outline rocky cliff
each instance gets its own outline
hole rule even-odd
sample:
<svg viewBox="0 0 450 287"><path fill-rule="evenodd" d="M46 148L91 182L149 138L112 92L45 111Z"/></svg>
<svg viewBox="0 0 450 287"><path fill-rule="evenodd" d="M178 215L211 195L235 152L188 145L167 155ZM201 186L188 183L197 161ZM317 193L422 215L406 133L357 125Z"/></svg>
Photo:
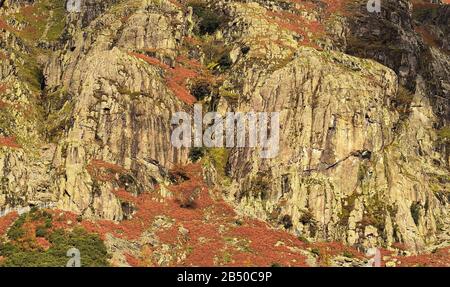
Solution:
<svg viewBox="0 0 450 287"><path fill-rule="evenodd" d="M253 223L254 232L283 232L304 242L339 242L363 251L370 247L383 247L387 250L420 253L439 250L450 245L449 106L450 52L448 23L449 5L407 0L383 0L381 13L369 13L365 1L336 0L332 1L268 1L81 0L79 11L68 12L63 0L4 0L0 4L0 208L4 214L30 206L43 207L75 214L81 224L87 219L86 228L96 231L114 226L140 235L123 238L111 231L103 237L116 265L126 265L126 256L131 254L145 263L147 246L151 244L157 265L181 264L188 255L179 245L170 256L166 247L155 241L157 231L175 228L180 236L195 229L186 218L169 212L163 202L181 201L178 212L194 212L196 201L202 213L202 224L218 230L216 234L196 235L195 240L219 241L226 237L236 248L240 241L232 241L228 225L214 216L232 217L232 221L256 218L269 224L268 231ZM258 148L225 148L177 149L170 143L172 114L182 111L192 112L194 103L201 104L205 111L230 112L280 112L280 153L274 158L262 159ZM311 261L311 250L287 240L311 266L324 263ZM209 212L217 203L235 210L222 213ZM223 264L233 262L216 256L216 260L195 264ZM293 258L288 265L303 259ZM202 170L190 175L198 166Z"/></svg>

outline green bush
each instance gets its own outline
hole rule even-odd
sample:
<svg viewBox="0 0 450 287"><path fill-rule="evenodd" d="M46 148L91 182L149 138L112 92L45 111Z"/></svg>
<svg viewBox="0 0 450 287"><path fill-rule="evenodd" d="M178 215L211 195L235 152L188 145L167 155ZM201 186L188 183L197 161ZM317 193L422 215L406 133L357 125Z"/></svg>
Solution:
<svg viewBox="0 0 450 287"><path fill-rule="evenodd" d="M44 227L47 228L51 228L52 226L52 220L51 218L47 218L45 219L45 223Z"/></svg>
<svg viewBox="0 0 450 287"><path fill-rule="evenodd" d="M63 230L57 230L48 236L51 246L48 250L44 251L36 250L29 250L17 244L9 243L4 243L0 244L0 255L6 258L2 265L6 267L64 267L70 258L65 255L70 248L74 247L80 250L81 260L82 266L89 267L97 267L108 266L108 260L109 256L104 244L96 234L91 234L80 228L76 228L71 232L67 232Z"/></svg>
<svg viewBox="0 0 450 287"><path fill-rule="evenodd" d="M41 226L37 227L37 228L35 233L36 237L45 237L47 234L47 230L45 226Z"/></svg>
<svg viewBox="0 0 450 287"><path fill-rule="evenodd" d="M190 149L189 154L189 158L190 158L192 162L196 162L202 158L205 154L205 149L202 147L194 147Z"/></svg>
<svg viewBox="0 0 450 287"><path fill-rule="evenodd" d="M314 248L310 251L314 254L315 254L315 255L320 257L320 250L318 248Z"/></svg>
<svg viewBox="0 0 450 287"><path fill-rule="evenodd" d="M87 267L108 266L109 255L103 242L97 234L89 233L80 227L76 228L71 231L67 231L59 229L52 232L48 227L52 226L51 214L44 211L33 210L32 212L20 216L14 223L8 231L7 236L11 241L6 241L0 242L0 256L5 257L0 266L11 267L64 267L70 258L66 256L67 251L74 247L80 251L81 259L81 265ZM33 239L20 240L25 234L23 223L31 221L37 221L42 222L44 219L44 224L37 227L35 233L37 237L44 237L50 242L50 247L45 251L40 248L36 248L37 244L31 244Z"/></svg>
<svg viewBox="0 0 450 287"><path fill-rule="evenodd" d="M437 132L438 142L441 143L448 143L450 140L450 127L448 126L444 126L444 127L438 130Z"/></svg>
<svg viewBox="0 0 450 287"><path fill-rule="evenodd" d="M420 224L419 223L419 219L420 219L422 204L421 206L420 202L413 202L410 208L411 215L416 225Z"/></svg>
<svg viewBox="0 0 450 287"><path fill-rule="evenodd" d="M304 243L309 243L309 241L305 236L301 235L297 237L299 238L298 239Z"/></svg>
<svg viewBox="0 0 450 287"><path fill-rule="evenodd" d="M204 81L201 81L194 84L191 89L191 94L195 96L197 100L202 100L207 97L211 95L211 93L210 84Z"/></svg>
<svg viewBox="0 0 450 287"><path fill-rule="evenodd" d="M205 55L205 62L208 69L216 71L222 71L228 69L232 63L231 59L229 55L231 50L229 46L224 43L223 41L217 40L212 37L206 37L202 43L202 49Z"/></svg>
<svg viewBox="0 0 450 287"><path fill-rule="evenodd" d="M22 227L25 222L27 214L22 214L14 223L10 228L7 233L8 238L9 238L12 240L16 240L25 235L23 234L25 233Z"/></svg>
<svg viewBox="0 0 450 287"><path fill-rule="evenodd" d="M343 252L343 256L349 258L354 258L354 257L353 253L350 252L346 250Z"/></svg>

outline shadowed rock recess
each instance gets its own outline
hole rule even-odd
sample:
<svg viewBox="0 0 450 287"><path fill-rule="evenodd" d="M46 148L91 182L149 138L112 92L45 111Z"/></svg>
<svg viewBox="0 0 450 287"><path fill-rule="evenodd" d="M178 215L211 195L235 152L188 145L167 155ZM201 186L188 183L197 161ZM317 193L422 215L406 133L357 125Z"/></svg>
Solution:
<svg viewBox="0 0 450 287"><path fill-rule="evenodd" d="M67 240L90 253L86 266L365 266L369 259L364 253L373 246L381 249L383 266L450 266L450 49L449 26L450 6L448 1L382 0L381 13L369 13L366 0L80 0L80 11L68 12L64 0L0 0L0 266L61 266L67 258L63 247ZM193 112L194 104L202 104L204 112L280 112L280 153L272 159L260 158L260 148L175 148L171 143L173 113Z"/></svg>

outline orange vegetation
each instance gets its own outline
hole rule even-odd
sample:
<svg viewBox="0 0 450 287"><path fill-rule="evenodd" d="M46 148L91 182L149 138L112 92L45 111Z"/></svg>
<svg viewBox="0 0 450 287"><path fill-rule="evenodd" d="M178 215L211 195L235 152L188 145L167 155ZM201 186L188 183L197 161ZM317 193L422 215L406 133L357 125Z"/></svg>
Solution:
<svg viewBox="0 0 450 287"><path fill-rule="evenodd" d="M12 212L2 217L0 217L0 236L3 236L11 225L18 217L18 213L16 212Z"/></svg>
<svg viewBox="0 0 450 287"><path fill-rule="evenodd" d="M441 267L445 266L450 267L450 247L446 247L448 248L439 249L429 254L424 254L405 257L398 256L396 257L400 262L398 266L403 267Z"/></svg>
<svg viewBox="0 0 450 287"><path fill-rule="evenodd" d="M133 267L139 267L140 265L140 261L136 258L130 254L129 253L125 253L124 255L128 264Z"/></svg>
<svg viewBox="0 0 450 287"><path fill-rule="evenodd" d="M163 69L167 70L171 69L170 68L167 64L163 63L157 59L146 55L132 52L129 54L145 61L151 65L157 66Z"/></svg>
<svg viewBox="0 0 450 287"><path fill-rule="evenodd" d="M328 259L335 256L346 254L351 254L353 258L356 258L362 260L366 257L354 248L347 246L339 242L318 242L316 243L312 243L311 246L313 249L318 250L318 262L320 266L326 266L329 264Z"/></svg>
<svg viewBox="0 0 450 287"><path fill-rule="evenodd" d="M7 30L11 30L11 28L4 20L0 19L0 29Z"/></svg>
<svg viewBox="0 0 450 287"><path fill-rule="evenodd" d="M190 45L196 46L201 45L201 41L197 39L194 37L187 36L183 38L186 43Z"/></svg>
<svg viewBox="0 0 450 287"><path fill-rule="evenodd" d="M318 45L314 42L325 35L326 31L324 23L334 15L338 14L343 15L349 14L345 5L351 1L347 0L331 0L323 1L301 0L291 0L289 1L295 4L291 11L268 11L265 18L270 22L277 24L280 28L291 31L302 37L300 44L313 47L319 49ZM309 20L302 16L303 11L321 11L320 17L320 21Z"/></svg>
<svg viewBox="0 0 450 287"><path fill-rule="evenodd" d="M416 25L415 29L416 33L417 33L421 36L423 40L427 45L432 47L439 48L439 50L442 46L442 44L437 37L436 37L425 27L417 27Z"/></svg>
<svg viewBox="0 0 450 287"><path fill-rule="evenodd" d="M222 200L214 200L202 179L202 167L196 163L185 166L176 166L169 172L177 182L168 188L175 194L189 191L194 187L199 187L199 193L195 200L195 205L189 208L182 208L176 197L164 199L155 194L145 193L138 196L127 194L125 190L116 190L112 192L122 199L125 199L133 204L137 211L132 218L119 223L107 220L83 221L79 223L88 231L98 233L104 240L107 233L116 237L128 240L138 239L151 225L156 216L166 215L174 222L172 226L157 231L156 235L160 242L174 246L175 245L190 249L186 259L182 262L172 264L183 266L213 266L217 260L223 265L252 265L246 261L252 261L254 265L268 266L273 263L278 262L288 265L304 265L304 259L300 254L290 251L286 246L275 246L279 240L284 242L288 245L300 246L304 243L283 231L272 230L267 224L251 220L245 226L233 227L228 234L220 230L222 226L234 226L236 215L231 207ZM252 242L250 246L251 250L243 252L227 245L225 238L233 235L239 237L243 237ZM67 222L75 222L76 215L69 213L65 213L61 218L55 215L55 226L70 228ZM136 258L128 254L126 258L128 263L133 266L148 265L151 258ZM231 253L232 257L230 262L221 261L225 251ZM186 229L185 233L181 233L180 229Z"/></svg>
<svg viewBox="0 0 450 287"><path fill-rule="evenodd" d="M174 5L179 8L183 8L183 5L176 0L170 0L168 1Z"/></svg>
<svg viewBox="0 0 450 287"><path fill-rule="evenodd" d="M446 248L437 249L430 253L421 254L408 256L399 255L395 255L394 252L383 248L380 250L382 257L381 265L383 268L388 261L397 260L396 265L398 267L450 267L450 247L444 247ZM396 244L392 246L401 250L406 247L402 244Z"/></svg>
<svg viewBox="0 0 450 287"><path fill-rule="evenodd" d="M299 15L295 13L283 11L284 12L267 11L267 21L277 24L280 28L288 30L293 32L297 34L302 37L301 44L317 48L317 44L313 43L313 38L318 38L324 34L325 30L323 26L320 22L314 21L310 21Z"/></svg>
<svg viewBox="0 0 450 287"><path fill-rule="evenodd" d="M118 198L123 201L132 203L134 201L135 197L130 193L125 190L126 189L120 188L122 189L113 190L112 193Z"/></svg>
<svg viewBox="0 0 450 287"><path fill-rule="evenodd" d="M183 67L177 66L172 70L170 75L167 81L167 85L178 98L187 104L192 104L196 102L195 97L191 95L190 91L185 87L185 81L188 79L193 78L198 75L193 71Z"/></svg>
<svg viewBox="0 0 450 287"><path fill-rule="evenodd" d="M124 168L118 165L99 160L94 159L88 164L87 168L86 168L88 172L93 178L97 180L106 182L114 180L118 174L119 175L125 173L126 171Z"/></svg>
<svg viewBox="0 0 450 287"><path fill-rule="evenodd" d="M147 55L131 52L130 55L134 56L162 69L166 72L166 82L169 89L173 92L176 97L185 103L191 105L196 102L196 98L192 95L186 86L189 81L195 78L198 78L206 81L211 84L214 80L214 79L203 65L197 61L180 55L176 60L177 64L173 69L158 59Z"/></svg>
<svg viewBox="0 0 450 287"><path fill-rule="evenodd" d="M345 4L350 1L346 0L328 0L326 1L325 1L327 6L326 11L326 12L328 15L338 13L345 13Z"/></svg>
<svg viewBox="0 0 450 287"><path fill-rule="evenodd" d="M51 243L46 239L42 237L37 237L36 239L35 237L36 243L40 249L47 250L51 247Z"/></svg>
<svg viewBox="0 0 450 287"><path fill-rule="evenodd" d="M429 9L432 8L440 6L438 5L440 4L431 3L431 1L429 0L412 0L413 8L415 10ZM449 1L450 0L446 0L447 1ZM450 2L446 2L448 3Z"/></svg>
<svg viewBox="0 0 450 287"><path fill-rule="evenodd" d="M197 75L195 72L183 67L179 66L172 68L166 64L155 58L143 54L133 53L129 54L145 61L150 64L161 68L167 72L166 81L169 88L175 95L178 98L185 103L189 105L195 103L196 100L194 96L191 95L189 91L185 86L187 79L195 77Z"/></svg>
<svg viewBox="0 0 450 287"><path fill-rule="evenodd" d="M231 252L234 262L226 265L237 266L270 266L274 264L280 264L283 266L306 266L305 257L297 252L294 252L292 248L305 248L305 243L301 242L298 238L284 231L278 230L272 230L266 223L255 220L248 220L248 222L234 228L229 231L228 236L236 237L248 240L249 244L248 248L250 252L234 250Z"/></svg>
<svg viewBox="0 0 450 287"><path fill-rule="evenodd" d="M146 193L138 196L127 195L125 190L115 190L115 194L132 202L138 210L132 219L117 222L106 220L82 220L75 213L58 210L47 210L52 216L53 220L51 230L61 229L71 229L77 226L83 226L87 231L97 233L104 241L107 233L126 240L135 240L140 238L144 232L151 227L156 216L164 215L172 220L172 225L157 229L155 235L159 242L166 244L177 250L187 250L186 258L176 262L170 262L170 266L269 266L273 265L290 266L307 266L306 257L299 250L312 249L317 250L319 266L327 266L331 257L338 255L351 254L353 258L364 259L364 255L352 248L336 242L305 243L286 231L273 229L266 223L255 219L239 218L230 206L221 200L215 200L200 179L201 166L197 165L177 166L171 172L175 174L182 174L183 178L176 185L181 190L182 182L194 180L198 185L203 187L194 208L183 208L172 198L165 199L155 194ZM382 249L382 256L387 256L398 259L399 266L450 266L449 248L437 250L430 254L405 257L401 256L392 256L393 252ZM24 225L25 235L21 240L31 248L46 249L50 245L46 240L35 236L36 227L42 224L42 221L32 222L26 221ZM157 262L152 262L154 247L145 244L137 258L136 254L124 253L126 261L132 266L154 266ZM0 219L0 235L5 233L7 229L17 217L17 213L12 213Z"/></svg>
<svg viewBox="0 0 450 287"><path fill-rule="evenodd" d="M0 147L4 147L15 148L21 148L21 146L16 142L16 138L14 137L0 137Z"/></svg>
<svg viewBox="0 0 450 287"><path fill-rule="evenodd" d="M29 250L46 250L52 245L46 238L40 237L36 235L36 230L44 225L44 218L35 219L27 217L21 228L24 233L18 238L14 241L20 242L23 246L25 248Z"/></svg>

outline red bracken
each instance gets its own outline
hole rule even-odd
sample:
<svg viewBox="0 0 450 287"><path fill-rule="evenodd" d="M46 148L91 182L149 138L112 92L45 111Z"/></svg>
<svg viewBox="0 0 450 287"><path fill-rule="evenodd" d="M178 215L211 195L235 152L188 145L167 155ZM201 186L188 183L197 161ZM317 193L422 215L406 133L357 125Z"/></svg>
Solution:
<svg viewBox="0 0 450 287"><path fill-rule="evenodd" d="M102 160L99 160L95 159L90 161L90 162L86 168L88 172L91 176L97 180L106 182L114 180L116 176L125 173L126 171L124 168L116 164L106 162Z"/></svg>
<svg viewBox="0 0 450 287"><path fill-rule="evenodd" d="M12 224L18 217L18 213L16 212L12 212L2 217L0 217L0 236L3 236Z"/></svg>
<svg viewBox="0 0 450 287"><path fill-rule="evenodd" d="M0 137L0 147L4 147L15 148L21 148L21 146L16 142L16 138L14 137Z"/></svg>

